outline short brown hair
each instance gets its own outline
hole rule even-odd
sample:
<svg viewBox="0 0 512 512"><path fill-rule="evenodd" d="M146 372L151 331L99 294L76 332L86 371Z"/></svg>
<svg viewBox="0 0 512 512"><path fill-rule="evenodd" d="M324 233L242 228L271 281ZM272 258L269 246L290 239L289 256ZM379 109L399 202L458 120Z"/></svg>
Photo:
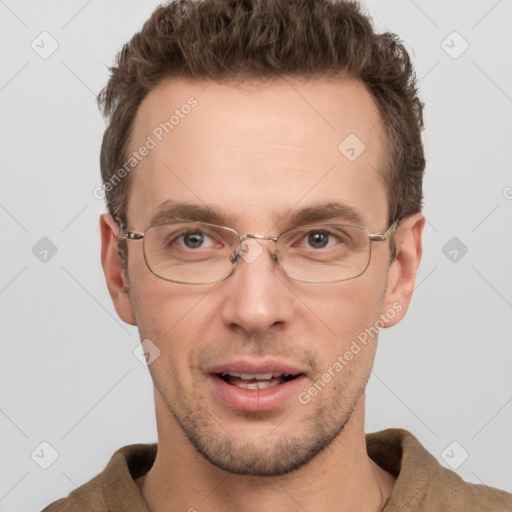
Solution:
<svg viewBox="0 0 512 512"><path fill-rule="evenodd" d="M359 3L340 0L174 0L157 8L143 26L122 49L117 56L107 85L98 96L98 103L108 122L101 149L100 163L103 184L110 183L126 160L134 119L138 108L147 93L163 78L176 77L222 81L267 80L282 77L328 77L342 74L362 81L373 97L379 109L388 139L387 155L388 161L382 176L387 189L389 223L420 211L422 206L422 184L425 162L421 133L423 126L422 104L417 95L416 77L407 51L396 35L388 32L380 34L375 33L371 20ZM127 202L130 177L127 173L125 178L106 190L107 207L112 216L126 223ZM126 246L120 242L118 251L126 264Z"/></svg>

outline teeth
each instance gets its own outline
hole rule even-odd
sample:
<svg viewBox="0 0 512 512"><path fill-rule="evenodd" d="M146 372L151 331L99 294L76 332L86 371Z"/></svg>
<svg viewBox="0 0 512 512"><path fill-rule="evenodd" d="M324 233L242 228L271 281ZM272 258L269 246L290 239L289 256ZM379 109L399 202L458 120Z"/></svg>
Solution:
<svg viewBox="0 0 512 512"><path fill-rule="evenodd" d="M225 372L220 375L224 377L226 376L230 376L243 379L244 380L253 380L255 379L261 381L265 380L269 380L273 378L285 377L289 377L291 374L284 374L276 372L263 373L259 374L249 374L234 372Z"/></svg>
<svg viewBox="0 0 512 512"><path fill-rule="evenodd" d="M243 382L234 383L234 385L240 388L252 390L260 389L264 389L272 387L277 385L280 383L277 381L260 381L258 382L247 383Z"/></svg>
<svg viewBox="0 0 512 512"><path fill-rule="evenodd" d="M256 374L254 377L255 379L260 380L267 380L272 379L273 375L272 373L267 373L265 374ZM242 378L244 378L243 376Z"/></svg>

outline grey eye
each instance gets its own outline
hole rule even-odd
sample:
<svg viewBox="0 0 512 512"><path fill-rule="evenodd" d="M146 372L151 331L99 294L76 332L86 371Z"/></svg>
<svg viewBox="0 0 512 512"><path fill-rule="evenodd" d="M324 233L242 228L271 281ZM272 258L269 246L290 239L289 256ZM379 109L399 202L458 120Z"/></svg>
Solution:
<svg viewBox="0 0 512 512"><path fill-rule="evenodd" d="M307 240L311 247L316 248L324 248L329 242L330 233L326 231L315 231L308 234Z"/></svg>
<svg viewBox="0 0 512 512"><path fill-rule="evenodd" d="M196 248L201 247L204 241L204 235L200 232L190 232L183 235L183 241L185 246L189 248Z"/></svg>

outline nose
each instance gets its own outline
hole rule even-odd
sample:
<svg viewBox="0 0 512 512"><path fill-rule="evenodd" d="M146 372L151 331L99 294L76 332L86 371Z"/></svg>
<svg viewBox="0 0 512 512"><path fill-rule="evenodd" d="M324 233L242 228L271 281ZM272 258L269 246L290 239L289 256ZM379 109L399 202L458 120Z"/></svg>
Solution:
<svg viewBox="0 0 512 512"><path fill-rule="evenodd" d="M293 295L286 283L287 278L280 268L278 262L273 256L274 244L269 240L256 240L250 237L244 243L236 266L232 275L222 283L225 294L225 298L221 313L222 322L232 329L242 330L249 334L261 333L269 329L282 328L291 321L293 312Z"/></svg>

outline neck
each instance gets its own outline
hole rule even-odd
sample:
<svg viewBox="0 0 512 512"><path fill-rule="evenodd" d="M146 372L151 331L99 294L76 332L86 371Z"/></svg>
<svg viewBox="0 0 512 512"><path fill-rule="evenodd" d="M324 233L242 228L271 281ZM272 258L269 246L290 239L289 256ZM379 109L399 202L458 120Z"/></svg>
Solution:
<svg viewBox="0 0 512 512"><path fill-rule="evenodd" d="M153 466L147 475L135 481L151 512L168 512L175 510L221 512L239 511L254 512L266 509L278 512L292 512L299 511L318 512L326 510L349 512L364 510L370 512L382 511L392 491L395 478L375 464L367 455L364 431L364 397L362 397L340 435L325 449L306 465L288 474L275 477L260 477L231 474L212 465L201 456L184 436L171 414L164 411L157 402L157 419L166 421L158 421L158 452Z"/></svg>

